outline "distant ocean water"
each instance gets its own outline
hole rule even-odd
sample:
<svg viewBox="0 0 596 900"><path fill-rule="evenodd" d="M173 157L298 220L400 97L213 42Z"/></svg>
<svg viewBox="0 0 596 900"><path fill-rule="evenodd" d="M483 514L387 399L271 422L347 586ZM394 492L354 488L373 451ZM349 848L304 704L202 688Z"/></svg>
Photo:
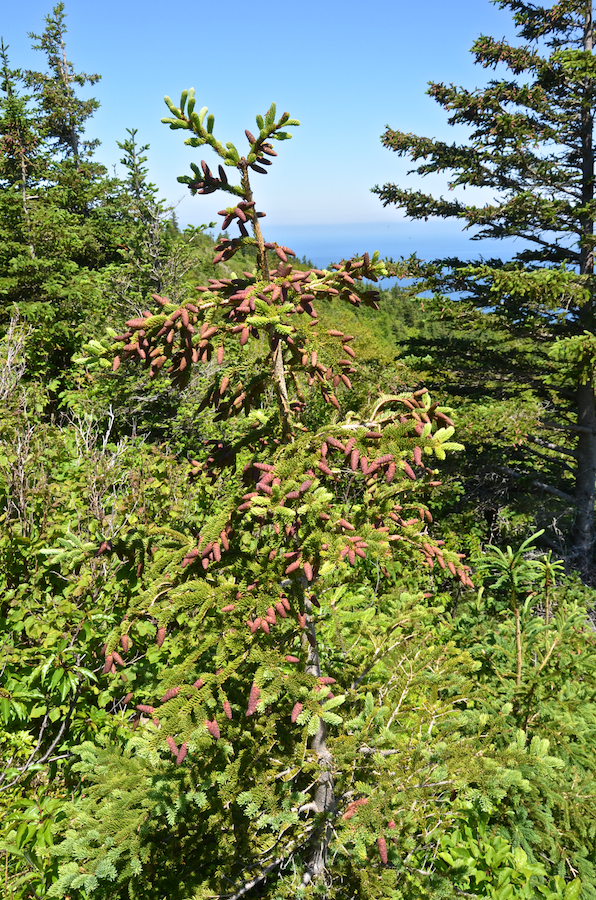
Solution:
<svg viewBox="0 0 596 900"><path fill-rule="evenodd" d="M370 255L377 249L382 257L397 259L416 253L419 258L428 260L440 257L455 256L466 259L488 258L492 256L507 257L522 249L522 242L480 241L470 240L469 233L461 232L454 223L432 222L411 222L400 220L389 223L362 223L295 225L279 225L266 229L267 237L287 246L294 250L299 258L307 257L318 267L325 267L330 263L367 251Z"/></svg>

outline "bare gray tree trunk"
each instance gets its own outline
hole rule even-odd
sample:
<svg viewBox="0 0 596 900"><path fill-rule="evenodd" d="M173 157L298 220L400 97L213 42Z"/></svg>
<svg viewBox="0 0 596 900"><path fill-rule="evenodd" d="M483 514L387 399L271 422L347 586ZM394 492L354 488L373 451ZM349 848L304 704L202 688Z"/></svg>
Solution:
<svg viewBox="0 0 596 900"><path fill-rule="evenodd" d="M311 847L302 881L303 886L321 876L326 869L328 850L332 835L332 826L330 818L335 806L333 767L333 757L326 744L327 731L325 722L321 719L317 731L310 744L311 749L317 756L319 767L319 774L314 791L313 802L309 806L314 813L323 817L321 828L315 829L311 842ZM316 633L312 612L311 602L307 600L305 605L307 624L308 655L306 672L320 678L321 672Z"/></svg>

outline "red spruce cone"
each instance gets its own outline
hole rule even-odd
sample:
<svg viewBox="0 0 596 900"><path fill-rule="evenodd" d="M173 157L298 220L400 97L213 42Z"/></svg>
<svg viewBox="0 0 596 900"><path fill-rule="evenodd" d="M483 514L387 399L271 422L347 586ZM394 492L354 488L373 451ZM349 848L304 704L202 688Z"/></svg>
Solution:
<svg viewBox="0 0 596 900"><path fill-rule="evenodd" d="M175 697L180 691L180 686L174 687L169 689L161 698L161 702L164 703Z"/></svg>
<svg viewBox="0 0 596 900"><path fill-rule="evenodd" d="M250 694L248 707L246 712L246 716L252 715L256 710L260 691L257 685L253 683Z"/></svg>
<svg viewBox="0 0 596 900"><path fill-rule="evenodd" d="M212 736L215 740L219 740L220 736L220 731L219 727L215 718L211 721L205 721L205 725L207 729Z"/></svg>

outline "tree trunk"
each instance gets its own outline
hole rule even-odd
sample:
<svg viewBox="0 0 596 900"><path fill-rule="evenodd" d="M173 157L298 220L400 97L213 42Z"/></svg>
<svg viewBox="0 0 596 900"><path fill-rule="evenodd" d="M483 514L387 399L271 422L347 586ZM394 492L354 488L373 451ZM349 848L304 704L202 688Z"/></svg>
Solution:
<svg viewBox="0 0 596 900"><path fill-rule="evenodd" d="M25 152L21 142L20 154L21 172L21 191L23 212L29 243L29 252L32 259L35 259L35 249L32 240L31 222L27 202L27 172ZM20 129L19 130L19 138L21 138Z"/></svg>
<svg viewBox="0 0 596 900"><path fill-rule="evenodd" d="M592 561L594 541L594 524L596 465L596 415L594 389L590 382L577 388L577 423L590 430L580 432L577 447L578 459L576 475L575 497L577 504L577 510L572 539L574 559L574 567L578 569L584 578L588 576Z"/></svg>
<svg viewBox="0 0 596 900"><path fill-rule="evenodd" d="M73 89L70 83L70 79L68 65L65 48L64 38L61 21L57 21L59 32L60 46L62 54L62 59L60 67L62 79L66 95L70 100L73 95ZM76 170L78 170L80 165L79 142L76 125L71 111L68 115L69 142L73 155Z"/></svg>
<svg viewBox="0 0 596 900"><path fill-rule="evenodd" d="M574 568L578 568L584 579L588 577L592 564L594 541L594 526L596 463L596 415L593 377L585 384L579 384L577 388L577 424L583 429L579 434L575 494L577 509L572 538ZM584 213L581 218L580 275L594 276L594 224L591 206L594 198L593 102L593 84L588 78L584 85L581 119L582 181L582 206ZM588 1L585 8L583 50L591 53L593 49L593 25L592 0ZM579 322L584 329L594 333L594 302L593 298L579 310ZM593 280L590 276L589 288L593 295Z"/></svg>
<svg viewBox="0 0 596 900"><path fill-rule="evenodd" d="M326 868L328 851L333 831L330 818L335 808L335 802L333 768L333 757L326 743L327 731L325 722L321 719L316 733L311 741L310 748L317 756L319 767L319 775L315 786L312 807L315 814L322 815L321 825L314 831L302 881L303 886L322 875ZM321 672L317 640L311 601L305 600L307 626L306 640L308 644L308 655L306 672L317 677L321 677Z"/></svg>

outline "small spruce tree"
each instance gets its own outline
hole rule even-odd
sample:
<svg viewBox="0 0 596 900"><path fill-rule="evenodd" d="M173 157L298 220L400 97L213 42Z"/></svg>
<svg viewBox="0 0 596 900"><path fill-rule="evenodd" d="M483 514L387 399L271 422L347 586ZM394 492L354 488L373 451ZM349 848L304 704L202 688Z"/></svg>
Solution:
<svg viewBox="0 0 596 900"><path fill-rule="evenodd" d="M191 147L208 144L222 160L215 172L204 160L182 179L195 194L223 191L232 201L221 213L224 231L235 223L240 235L220 239L216 259L230 262L241 247L256 252L256 266L233 277L214 277L181 303L154 294L155 308L127 321L125 333L114 337L113 370L138 362L154 377L164 373L179 389L204 389L199 408L215 410L218 420L237 419L237 439L211 441L190 469L214 500L193 534L157 528L102 543L97 553L119 553L131 600L123 622L106 637L103 676L122 682L135 732L124 745L83 743L77 765L85 791L69 810L57 853L63 863L51 896L182 898L309 895L383 897L419 889L450 814L444 810L456 773L465 780L475 768L473 753L444 738L453 728L454 702L466 692L470 658L440 643L427 593L430 569L470 587L469 571L458 556L429 534L426 499L437 481L433 461L456 449L451 418L423 390L401 396L379 395L365 417L349 411L351 379L357 372L353 335L320 326L317 305L342 303L376 306L379 294L370 286L387 272L377 253L346 260L327 270L297 268L291 249L264 239L251 183L252 172L265 174L277 154L273 147L299 123L272 107L258 119L256 136L247 130L248 155L216 139L208 109L196 113L193 91L184 91L178 108L168 99L170 128L187 130ZM309 427L306 410L315 391L329 410L323 426Z"/></svg>

